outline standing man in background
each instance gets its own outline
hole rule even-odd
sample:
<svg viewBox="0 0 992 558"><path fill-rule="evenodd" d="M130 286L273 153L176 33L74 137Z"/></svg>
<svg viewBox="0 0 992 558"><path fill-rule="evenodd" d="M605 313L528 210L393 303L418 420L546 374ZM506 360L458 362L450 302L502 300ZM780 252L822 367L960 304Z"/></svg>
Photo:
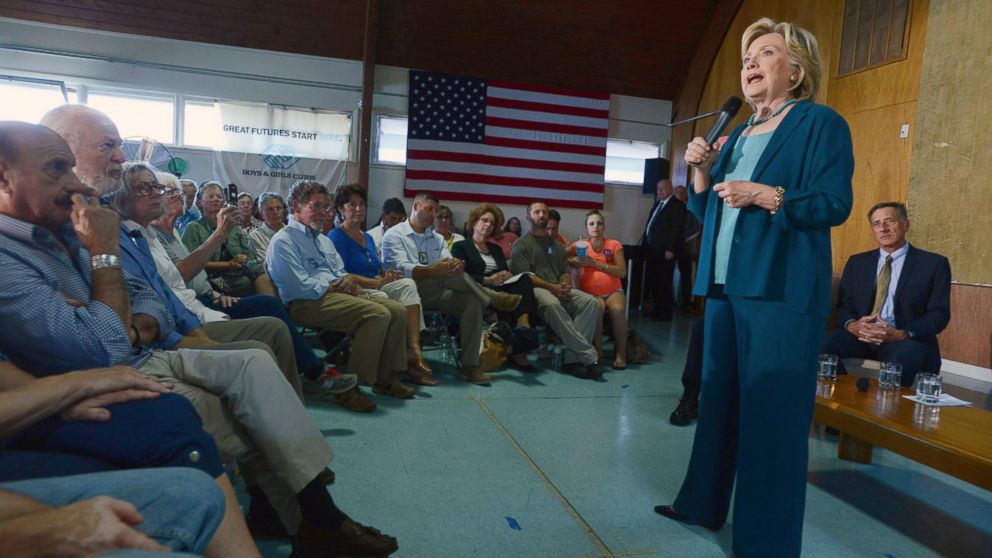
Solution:
<svg viewBox="0 0 992 558"><path fill-rule="evenodd" d="M671 180L664 178L657 183L657 200L650 213L645 229L642 245L646 247L648 287L653 303L652 317L657 320L669 322L672 318L674 305L673 290L673 276L678 257L682 253L684 241L683 231L687 213L685 204L675 197Z"/></svg>

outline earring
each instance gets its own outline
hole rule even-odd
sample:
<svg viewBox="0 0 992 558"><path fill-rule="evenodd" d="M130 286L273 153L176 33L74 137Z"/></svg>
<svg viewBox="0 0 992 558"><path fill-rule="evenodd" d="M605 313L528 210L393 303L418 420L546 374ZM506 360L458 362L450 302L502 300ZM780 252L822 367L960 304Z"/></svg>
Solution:
<svg viewBox="0 0 992 558"><path fill-rule="evenodd" d="M790 81L796 81L797 77L798 76L792 75L794 76L790 76Z"/></svg>

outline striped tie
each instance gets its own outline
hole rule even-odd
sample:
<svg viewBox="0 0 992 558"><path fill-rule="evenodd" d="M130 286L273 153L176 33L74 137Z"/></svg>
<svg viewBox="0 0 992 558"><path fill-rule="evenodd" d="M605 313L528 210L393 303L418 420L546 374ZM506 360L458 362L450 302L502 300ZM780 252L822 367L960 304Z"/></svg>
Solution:
<svg viewBox="0 0 992 558"><path fill-rule="evenodd" d="M888 293L891 276L892 260L892 256L888 255L882 269L877 278L875 294L875 299L871 315L879 314L883 306Z"/></svg>

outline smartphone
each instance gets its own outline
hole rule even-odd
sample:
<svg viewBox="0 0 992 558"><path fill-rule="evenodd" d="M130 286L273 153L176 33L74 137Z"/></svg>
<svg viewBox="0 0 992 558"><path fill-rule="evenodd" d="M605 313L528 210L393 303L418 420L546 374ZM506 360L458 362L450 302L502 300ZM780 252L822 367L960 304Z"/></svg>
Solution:
<svg viewBox="0 0 992 558"><path fill-rule="evenodd" d="M238 187L233 183L228 184L228 203L233 206L237 206L238 202Z"/></svg>

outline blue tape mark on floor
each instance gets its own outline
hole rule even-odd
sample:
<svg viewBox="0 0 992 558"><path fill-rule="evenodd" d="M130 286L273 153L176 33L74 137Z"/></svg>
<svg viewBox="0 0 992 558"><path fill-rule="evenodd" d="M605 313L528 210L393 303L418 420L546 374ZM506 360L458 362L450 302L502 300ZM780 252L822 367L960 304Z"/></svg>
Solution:
<svg viewBox="0 0 992 558"><path fill-rule="evenodd" d="M623 384L622 387L622 389L626 389L630 387L630 385L628 384Z"/></svg>
<svg viewBox="0 0 992 558"><path fill-rule="evenodd" d="M510 528L516 530L522 530L521 526L519 524L515 518L509 516L505 516L505 518Z"/></svg>

